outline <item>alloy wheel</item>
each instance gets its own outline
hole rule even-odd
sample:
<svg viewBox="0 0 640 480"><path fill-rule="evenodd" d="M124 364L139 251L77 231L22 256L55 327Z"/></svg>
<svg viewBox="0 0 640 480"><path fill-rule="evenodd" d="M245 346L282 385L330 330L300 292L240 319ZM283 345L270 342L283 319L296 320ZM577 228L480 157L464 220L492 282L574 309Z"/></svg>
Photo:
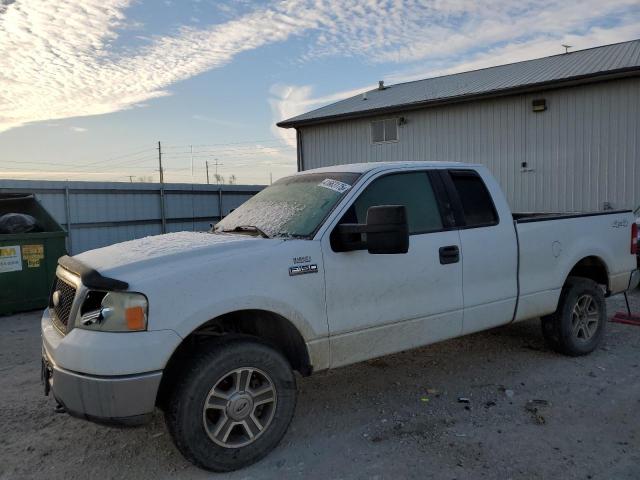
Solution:
<svg viewBox="0 0 640 480"><path fill-rule="evenodd" d="M277 392L273 381L266 373L259 369L250 367L245 367L230 371L217 380L207 397L203 409L203 419L204 427L210 439L217 444L226 448L239 448L251 444L264 433L271 423L275 412L277 400Z"/></svg>
<svg viewBox="0 0 640 480"><path fill-rule="evenodd" d="M579 297L574 305L571 316L572 335L579 340L586 342L590 340L595 334L598 328L600 320L600 311L597 303L591 295L586 294Z"/></svg>

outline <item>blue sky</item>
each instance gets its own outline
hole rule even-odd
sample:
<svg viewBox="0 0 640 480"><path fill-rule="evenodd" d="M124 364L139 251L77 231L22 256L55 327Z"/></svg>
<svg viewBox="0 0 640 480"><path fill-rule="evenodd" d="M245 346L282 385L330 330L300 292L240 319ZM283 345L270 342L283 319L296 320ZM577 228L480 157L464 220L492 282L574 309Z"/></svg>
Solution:
<svg viewBox="0 0 640 480"><path fill-rule="evenodd" d="M164 144L166 181L205 181L204 162L218 160L222 176L235 175L239 183L264 183L295 171L295 145L293 132L276 128L274 122L374 87L379 79L394 83L561 53L564 42L578 49L640 38L640 6L636 0L580 1L428 0L294 0L253 2L242 0L86 0L74 2L44 2L40 0L0 0L0 178L83 179L129 181L129 177L158 179L155 149L158 139ZM190 144L194 151L194 173L192 178Z"/></svg>

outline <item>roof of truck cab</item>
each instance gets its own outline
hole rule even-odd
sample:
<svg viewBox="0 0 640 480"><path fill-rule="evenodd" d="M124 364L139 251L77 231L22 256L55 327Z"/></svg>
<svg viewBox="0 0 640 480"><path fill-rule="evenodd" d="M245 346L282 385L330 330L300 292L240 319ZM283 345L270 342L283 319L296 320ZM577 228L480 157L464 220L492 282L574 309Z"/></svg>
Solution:
<svg viewBox="0 0 640 480"><path fill-rule="evenodd" d="M318 173L336 173L340 172L351 173L364 173L375 170L386 170L402 168L460 168L471 167L476 168L482 166L477 164L458 162L434 161L399 161L395 162L384 162L358 163L337 165L308 170L299 173L299 174Z"/></svg>

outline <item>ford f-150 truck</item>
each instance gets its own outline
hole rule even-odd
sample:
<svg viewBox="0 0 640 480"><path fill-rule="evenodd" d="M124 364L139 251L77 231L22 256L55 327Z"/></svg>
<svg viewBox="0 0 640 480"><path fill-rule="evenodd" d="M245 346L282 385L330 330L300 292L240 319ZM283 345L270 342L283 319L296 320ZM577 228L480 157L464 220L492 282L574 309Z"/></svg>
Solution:
<svg viewBox="0 0 640 480"><path fill-rule="evenodd" d="M555 351L574 356L592 352L602 341L607 320L604 298L638 285L635 254L637 229L631 211L610 211L584 214L512 213L496 181L483 166L458 163L404 162L344 165L303 172L279 180L230 213L209 232L182 232L138 239L60 259L49 304L42 317L44 386L70 415L100 422L136 424L146 420L158 406L178 449L194 464L213 471L231 471L256 461L273 449L289 427L296 401L296 372L303 376L510 323L540 317L543 336Z"/></svg>

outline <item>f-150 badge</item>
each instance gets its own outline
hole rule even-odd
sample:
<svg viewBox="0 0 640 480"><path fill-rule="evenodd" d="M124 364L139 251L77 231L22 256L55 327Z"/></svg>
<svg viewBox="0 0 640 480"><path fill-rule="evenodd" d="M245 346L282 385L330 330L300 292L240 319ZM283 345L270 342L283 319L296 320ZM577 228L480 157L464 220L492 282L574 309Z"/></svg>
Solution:
<svg viewBox="0 0 640 480"><path fill-rule="evenodd" d="M289 276L293 276L310 273L318 273L318 268L317 264L311 264L308 265L293 266L289 268Z"/></svg>

